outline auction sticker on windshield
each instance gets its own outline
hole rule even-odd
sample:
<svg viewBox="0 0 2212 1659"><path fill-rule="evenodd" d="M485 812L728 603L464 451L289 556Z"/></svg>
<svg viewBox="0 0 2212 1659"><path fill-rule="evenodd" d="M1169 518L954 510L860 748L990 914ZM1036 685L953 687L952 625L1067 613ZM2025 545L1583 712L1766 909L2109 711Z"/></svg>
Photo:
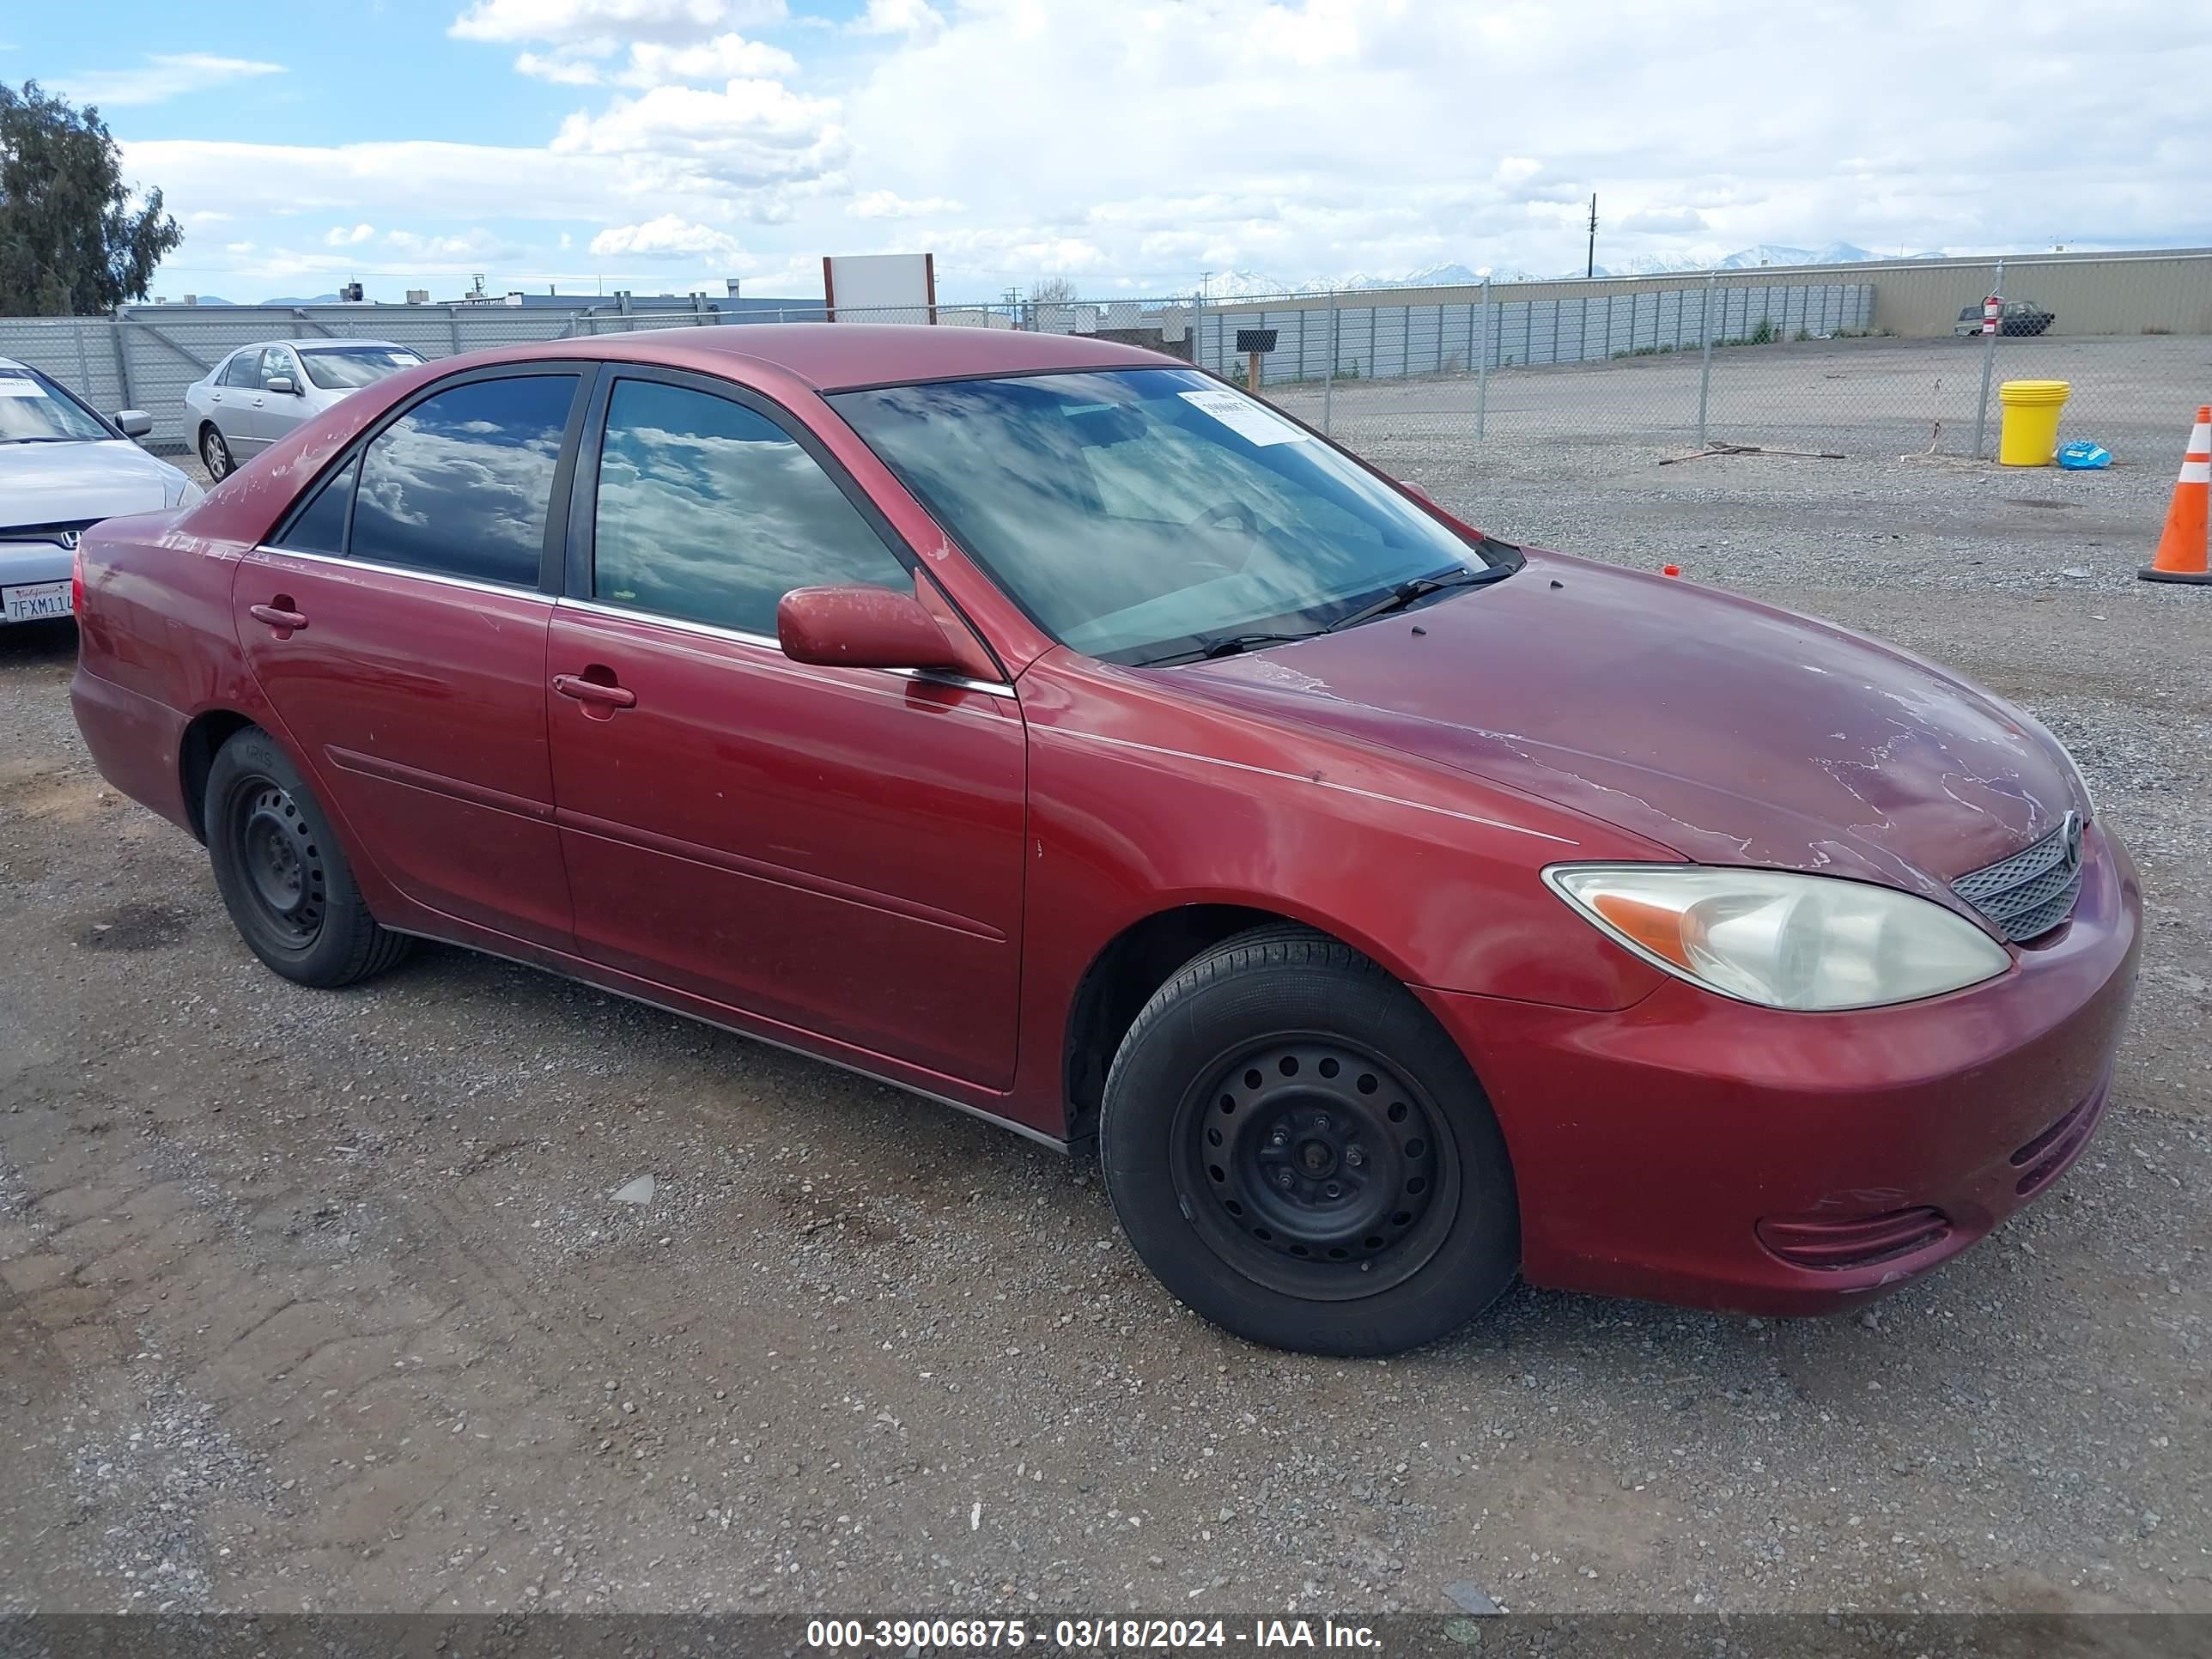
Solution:
<svg viewBox="0 0 2212 1659"><path fill-rule="evenodd" d="M1183 391L1178 395L1195 408L1224 424L1257 447L1308 441L1310 434L1258 404L1227 391Z"/></svg>
<svg viewBox="0 0 2212 1659"><path fill-rule="evenodd" d="M0 396L17 398L44 398L47 395L43 386L28 376L18 373L0 371Z"/></svg>

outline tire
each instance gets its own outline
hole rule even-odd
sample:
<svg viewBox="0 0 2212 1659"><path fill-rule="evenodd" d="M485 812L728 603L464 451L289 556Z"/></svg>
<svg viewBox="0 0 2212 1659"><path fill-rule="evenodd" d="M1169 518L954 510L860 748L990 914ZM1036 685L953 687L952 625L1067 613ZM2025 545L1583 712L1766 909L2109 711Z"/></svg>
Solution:
<svg viewBox="0 0 2212 1659"><path fill-rule="evenodd" d="M212 483L220 483L235 470L235 462L221 432L211 422L203 426L198 446L201 460Z"/></svg>
<svg viewBox="0 0 2212 1659"><path fill-rule="evenodd" d="M234 734L216 755L205 787L204 817L214 876L231 918L246 944L271 970L298 983L327 989L350 984L392 968L410 951L411 939L381 927L371 915L325 813L297 769L262 729L249 726Z"/></svg>
<svg viewBox="0 0 2212 1659"><path fill-rule="evenodd" d="M1277 1348L1345 1357L1390 1354L1444 1337L1486 1310L1514 1280L1521 1260L1517 1199L1504 1138L1467 1059L1413 996L1366 957L1303 927L1277 924L1236 936L1192 961L1149 1000L1122 1042L1108 1075L1097 1142L1104 1182L1120 1220L1139 1255L1171 1292L1204 1318L1240 1337Z"/></svg>

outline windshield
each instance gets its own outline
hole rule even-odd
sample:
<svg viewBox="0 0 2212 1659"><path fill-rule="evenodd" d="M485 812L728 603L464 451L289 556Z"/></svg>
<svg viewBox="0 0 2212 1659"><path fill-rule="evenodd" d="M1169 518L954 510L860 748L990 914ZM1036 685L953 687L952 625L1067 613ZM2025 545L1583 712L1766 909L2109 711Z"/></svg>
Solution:
<svg viewBox="0 0 2212 1659"><path fill-rule="evenodd" d="M108 441L117 436L61 389L34 371L14 367L0 367L0 443L47 441Z"/></svg>
<svg viewBox="0 0 2212 1659"><path fill-rule="evenodd" d="M299 355L307 376L316 386L325 389L356 389L367 386L401 369L417 365L425 360L410 349L386 346L351 346L301 350Z"/></svg>
<svg viewBox="0 0 2212 1659"><path fill-rule="evenodd" d="M943 526L1044 629L1069 647L1112 661L1137 662L1185 655L1243 634L1308 634L1344 619L1413 579L1485 568L1474 547L1372 474L1259 402L1194 370L1156 368L936 383L836 394L830 401Z"/></svg>

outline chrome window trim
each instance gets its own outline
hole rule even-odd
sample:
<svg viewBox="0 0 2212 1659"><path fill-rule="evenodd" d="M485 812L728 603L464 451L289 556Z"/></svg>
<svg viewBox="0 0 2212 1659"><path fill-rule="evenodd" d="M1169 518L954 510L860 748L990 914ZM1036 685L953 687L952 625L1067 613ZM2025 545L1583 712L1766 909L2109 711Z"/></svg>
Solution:
<svg viewBox="0 0 2212 1659"><path fill-rule="evenodd" d="M255 554L311 561L342 568L368 570L404 576L439 585L503 597L519 597L549 601L552 599L536 585L499 583L466 578L401 565L257 542L251 550Z"/></svg>
<svg viewBox="0 0 2212 1659"><path fill-rule="evenodd" d="M622 607L562 595L553 601L557 607L580 612L646 623L702 637L716 639L766 651L787 662L778 639L748 631L683 619L640 609ZM1016 701L1018 694L1012 684L977 679L942 671L899 668L872 671L901 678L969 690Z"/></svg>

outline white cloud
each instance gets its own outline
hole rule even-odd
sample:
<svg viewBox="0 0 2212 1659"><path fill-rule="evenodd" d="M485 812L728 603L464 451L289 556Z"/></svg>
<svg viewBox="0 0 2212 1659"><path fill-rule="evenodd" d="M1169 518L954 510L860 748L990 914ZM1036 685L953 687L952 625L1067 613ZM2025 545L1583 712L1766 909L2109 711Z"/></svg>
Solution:
<svg viewBox="0 0 2212 1659"><path fill-rule="evenodd" d="M191 53L149 55L140 65L127 69L92 71L57 80L53 88L75 101L109 107L149 105L238 81L286 73L283 64L191 52Z"/></svg>
<svg viewBox="0 0 2212 1659"><path fill-rule="evenodd" d="M518 55L513 64L518 73L557 84L577 85L596 85L603 79L601 69L587 57L559 53L544 54L526 51Z"/></svg>
<svg viewBox="0 0 2212 1659"><path fill-rule="evenodd" d="M441 235L396 230L386 233L382 239L383 245L405 259L426 266L451 265L459 263L479 265L512 262L524 258L526 251L509 239L499 237L479 227L459 234Z"/></svg>
<svg viewBox="0 0 2212 1659"><path fill-rule="evenodd" d="M945 18L924 0L870 0L865 13L849 26L855 33L884 34L932 35L945 27Z"/></svg>
<svg viewBox="0 0 2212 1659"><path fill-rule="evenodd" d="M324 239L325 245L333 247L343 247L360 245L370 241L376 234L374 226L362 222L351 227L335 227L326 233Z"/></svg>
<svg viewBox="0 0 2212 1659"><path fill-rule="evenodd" d="M458 38L493 42L538 41L570 44L613 40L680 43L704 40L724 29L779 21L787 13L783 0L479 0L454 21L447 32Z"/></svg>
<svg viewBox="0 0 2212 1659"><path fill-rule="evenodd" d="M579 112L563 122L550 147L557 155L623 156L652 163L651 183L708 192L720 186L744 187L817 179L838 166L846 149L836 100L803 96L775 80L732 79L719 90L672 85L653 88L634 98L617 98L597 117Z"/></svg>
<svg viewBox="0 0 2212 1659"><path fill-rule="evenodd" d="M689 222L673 215L665 215L644 223L610 228L592 237L588 252L599 258L639 257L655 260L713 259L733 265L744 258L744 250L735 239L703 225Z"/></svg>
<svg viewBox="0 0 2212 1659"><path fill-rule="evenodd" d="M632 46L629 68L614 78L624 85L649 88L670 82L702 82L746 77L788 76L798 75L800 65L789 52L731 33L695 46L672 46L642 41Z"/></svg>
<svg viewBox="0 0 2212 1659"><path fill-rule="evenodd" d="M1620 228L1628 234L1682 234L1701 232L1708 228L1705 217L1693 208L1651 208L1632 212L1621 220Z"/></svg>
<svg viewBox="0 0 2212 1659"><path fill-rule="evenodd" d="M845 209L850 216L866 219L902 219L923 216L942 216L965 212L964 205L957 200L937 196L909 200L886 190L875 190L856 196Z"/></svg>

